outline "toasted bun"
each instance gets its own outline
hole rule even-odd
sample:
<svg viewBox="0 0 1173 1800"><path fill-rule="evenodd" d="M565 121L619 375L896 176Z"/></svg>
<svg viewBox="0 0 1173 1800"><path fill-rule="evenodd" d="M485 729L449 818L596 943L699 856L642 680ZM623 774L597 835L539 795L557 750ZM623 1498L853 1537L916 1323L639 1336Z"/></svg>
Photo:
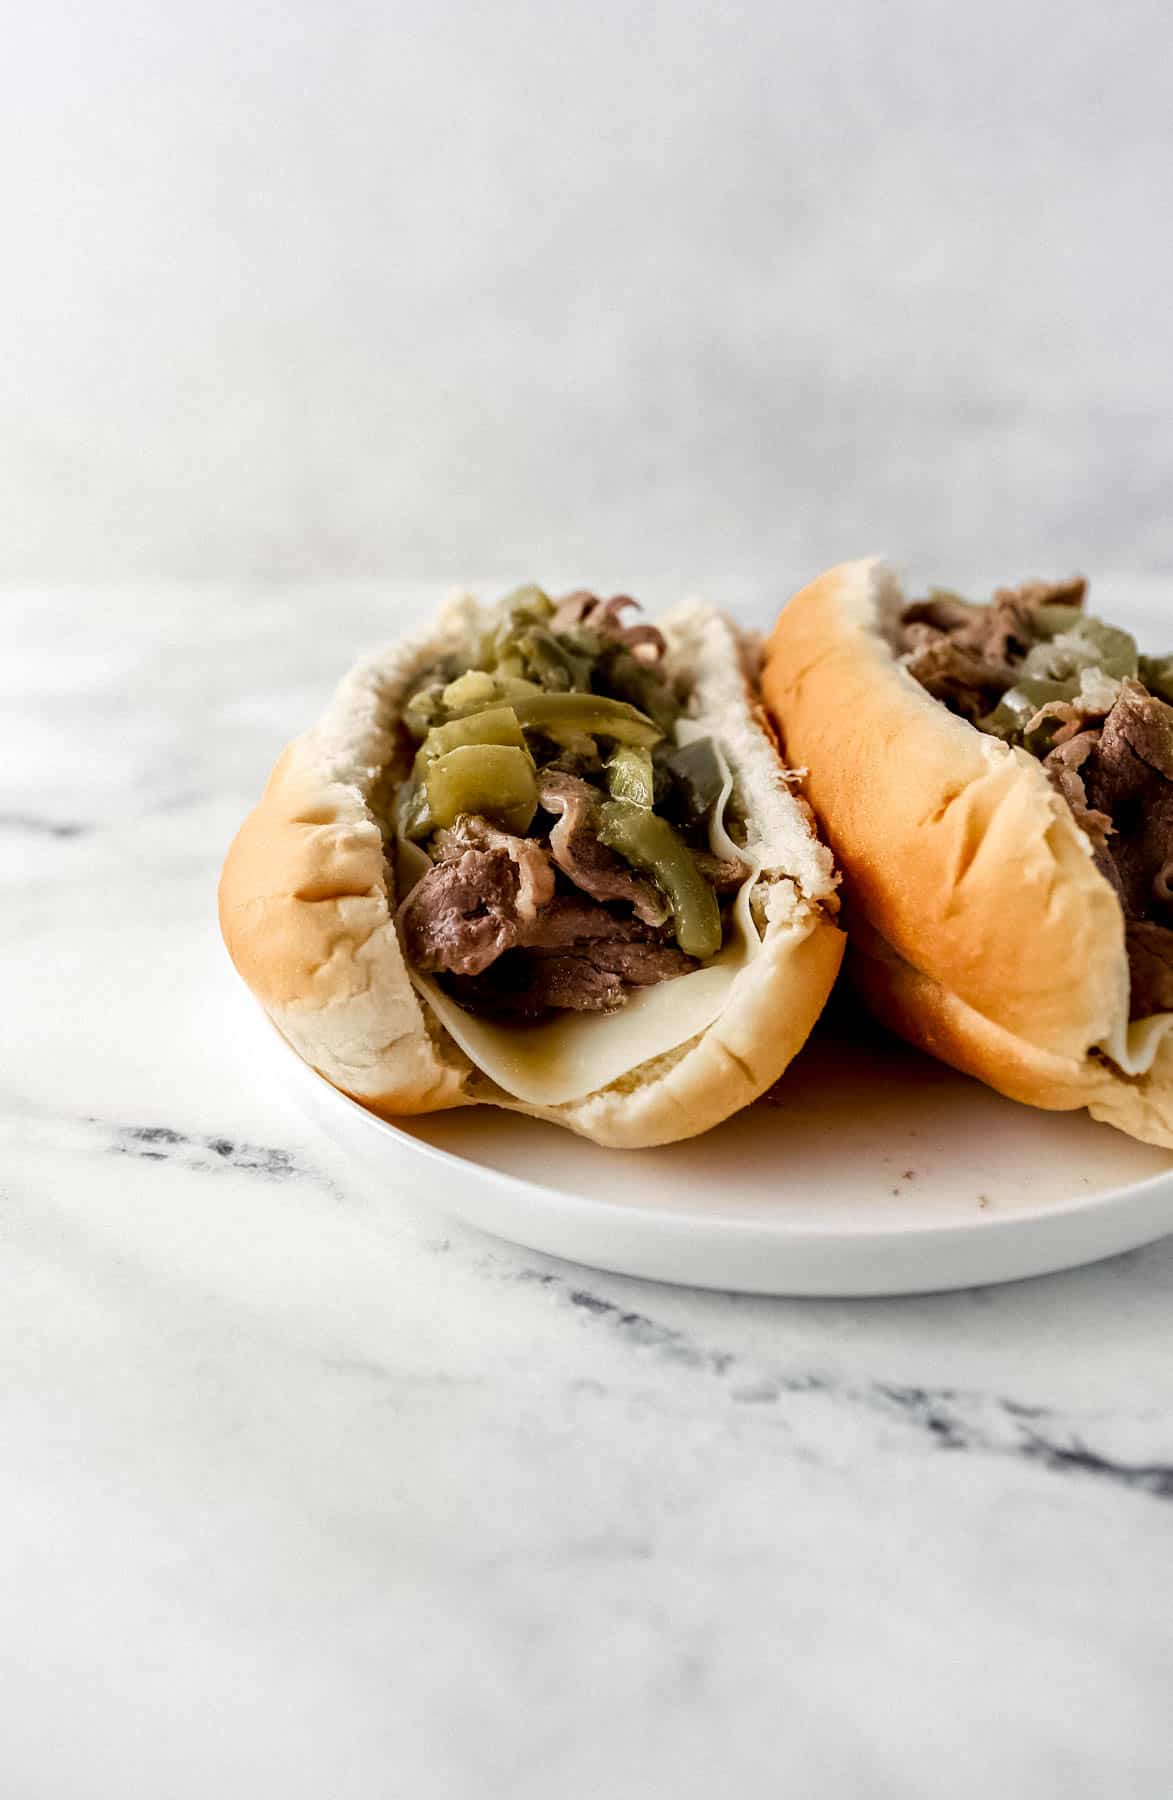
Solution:
<svg viewBox="0 0 1173 1800"><path fill-rule="evenodd" d="M289 1042L320 1074L374 1111L389 1117L484 1102L546 1117L602 1144L638 1147L674 1141L703 1131L756 1098L777 1080L808 1035L836 978L845 940L830 918L836 908L832 859L815 835L808 810L789 788L771 735L747 688L742 646L729 623L710 609L694 605L661 622L672 667L691 679L696 714L719 732L763 868L766 927L761 951L736 978L721 1016L696 1038L581 1099L551 1107L523 1104L490 1081L444 1031L411 983L394 925L397 897L384 833L394 793L409 764L397 714L413 680L437 655L461 642L478 613L473 601L457 597L429 635L366 658L345 678L321 723L286 749L229 852L220 883L220 926L236 967Z"/></svg>
<svg viewBox="0 0 1173 1800"><path fill-rule="evenodd" d="M1083 1108L1146 1141L1173 1146L1173 1045L1162 1025L1129 1028L1129 977L1122 912L1113 889L1095 867L1090 843L1037 760L978 731L927 694L897 659L895 631L904 598L895 576L881 561L869 560L837 566L797 595L782 612L766 649L762 695L782 729L788 758L806 769L806 790L844 875L853 978L872 1010L902 1036L1015 1099L1049 1109Z"/></svg>

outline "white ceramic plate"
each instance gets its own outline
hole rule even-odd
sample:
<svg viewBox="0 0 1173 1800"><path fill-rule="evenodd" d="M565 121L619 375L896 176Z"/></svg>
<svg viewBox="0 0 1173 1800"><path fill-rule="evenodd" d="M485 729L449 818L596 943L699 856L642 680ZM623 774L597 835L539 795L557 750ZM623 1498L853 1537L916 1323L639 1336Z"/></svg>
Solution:
<svg viewBox="0 0 1173 1800"><path fill-rule="evenodd" d="M301 1062L273 1029L266 1036L299 1102L384 1191L405 1194L492 1234L568 1260L634 1276L734 1291L794 1295L880 1295L970 1287L1053 1272L1126 1251L1173 1230L1173 1158L1079 1115L1055 1115L1022 1107L885 1037L826 1021L780 1085L777 1104L760 1103L704 1137L661 1149L627 1153L601 1149L555 1127L486 1107L459 1109L392 1126L343 1096Z"/></svg>

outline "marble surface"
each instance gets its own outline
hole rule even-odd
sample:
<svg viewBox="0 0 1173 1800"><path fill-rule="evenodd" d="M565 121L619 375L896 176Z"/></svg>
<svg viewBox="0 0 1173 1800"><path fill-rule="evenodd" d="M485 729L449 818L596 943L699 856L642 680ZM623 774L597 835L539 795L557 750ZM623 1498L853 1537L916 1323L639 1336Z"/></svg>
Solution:
<svg viewBox="0 0 1173 1800"><path fill-rule="evenodd" d="M310 719L351 654L433 602L430 589L354 587L6 594L0 718L0 894L7 1028L0 1035L0 1792L14 1800L241 1794L310 1798L776 1795L785 1792L898 1800L992 1794L1073 1800L1168 1793L1173 1749L1168 1705L1173 1504L1173 1239L1092 1270L995 1290L891 1303L784 1303L668 1289L590 1273L494 1242L367 1185L299 1115L245 1033L214 923L214 883L225 844L282 739ZM1168 601L1133 583L1129 593L1155 623Z"/></svg>

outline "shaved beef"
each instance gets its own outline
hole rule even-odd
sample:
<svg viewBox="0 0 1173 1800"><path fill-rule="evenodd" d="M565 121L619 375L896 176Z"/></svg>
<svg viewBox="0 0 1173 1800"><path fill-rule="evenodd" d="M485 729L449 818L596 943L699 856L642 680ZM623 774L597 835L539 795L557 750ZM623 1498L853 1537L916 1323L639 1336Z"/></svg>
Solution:
<svg viewBox="0 0 1173 1800"><path fill-rule="evenodd" d="M631 988L653 984L698 966L676 948L667 931L628 915L622 915L584 895L554 894L552 872L542 846L498 831L483 820L469 818L435 837L442 858L409 894L400 911L400 927L408 957L422 971L444 973L453 996L476 1011L529 1018L551 1008L607 1011L622 1004ZM539 889L544 897L530 906Z"/></svg>
<svg viewBox="0 0 1173 1800"><path fill-rule="evenodd" d="M1152 694L1137 680L1127 680L1122 683L1119 697L1107 720L1102 748L1104 757L1114 759L1126 749L1168 781L1173 781L1173 708Z"/></svg>
<svg viewBox="0 0 1173 1800"><path fill-rule="evenodd" d="M928 600L911 603L905 606L901 615L901 623L906 626L915 623L927 623L936 629L947 633L969 624L980 609L977 605L952 594L944 593L938 591Z"/></svg>
<svg viewBox="0 0 1173 1800"><path fill-rule="evenodd" d="M1090 840L1096 865L1119 893L1120 885L1109 842L1114 829L1111 817L1090 805L1082 772L1096 750L1100 734L1096 731L1085 731L1053 749L1044 760L1043 765L1052 783L1067 802L1078 824Z"/></svg>
<svg viewBox="0 0 1173 1800"><path fill-rule="evenodd" d="M1085 675L1077 697L1046 703L1029 722L1028 731L1037 734L1048 721L1056 727L1042 765L1090 843L1096 865L1118 895L1125 918L1133 1019L1173 1008L1173 709L1138 681ZM978 608L947 594L907 606L900 617L906 666L928 691L960 715L977 723L1016 680L1016 669L1037 639L1031 616L1042 605L1083 606L1087 582L1077 577L1061 582L1035 581L997 591L991 604Z"/></svg>
<svg viewBox="0 0 1173 1800"><path fill-rule="evenodd" d="M1157 885L1173 856L1173 709L1146 691L1137 681L1125 681L1119 698L1106 720L1085 782L1090 802L1114 821L1112 853L1127 918L1136 922L1146 919L1159 904L1168 915L1168 904L1159 902Z"/></svg>
<svg viewBox="0 0 1173 1800"><path fill-rule="evenodd" d="M613 1010L624 1003L631 988L651 986L694 969L698 965L674 946L633 942L589 944L560 953L538 953L528 957L528 981L523 991L526 1007L542 1010L553 1007L583 1011Z"/></svg>
<svg viewBox="0 0 1173 1800"><path fill-rule="evenodd" d="M433 839L433 853L436 860L445 861L461 856L466 849L504 850L517 870L516 914L519 922L524 925L536 920L540 910L552 900L555 888L554 874L546 849L533 839L518 837L500 830L479 815L461 815L453 826L437 831Z"/></svg>
<svg viewBox="0 0 1173 1800"><path fill-rule="evenodd" d="M546 769L538 777L538 798L543 810L559 817L549 836L550 852L556 864L578 888L600 902L625 901L631 904L639 918L649 925L662 924L668 915L668 906L655 883L634 873L629 865L599 841L594 821L594 808L599 796L587 783L572 775Z"/></svg>
<svg viewBox="0 0 1173 1800"><path fill-rule="evenodd" d="M1125 682L1100 731L1086 730L1050 752L1043 764L1092 842L1096 863L1115 888L1124 911L1131 976L1131 1016L1135 1019L1173 1008L1173 748L1173 710L1131 679Z"/></svg>
<svg viewBox="0 0 1173 1800"><path fill-rule="evenodd" d="M934 697L972 723L991 710L1015 680L1014 672L1008 665L988 662L979 651L961 645L954 636L926 623L913 622L905 626L903 640L907 654L905 660L910 673Z"/></svg>
<svg viewBox="0 0 1173 1800"><path fill-rule="evenodd" d="M543 765L547 772L573 775L592 783L604 777L603 759L594 740L587 737L571 746L561 746L557 754Z"/></svg>
<svg viewBox="0 0 1173 1800"><path fill-rule="evenodd" d="M718 894L730 893L739 888L749 872L749 865L737 859L718 857L710 851L693 851L693 857L700 872Z"/></svg>
<svg viewBox="0 0 1173 1800"><path fill-rule="evenodd" d="M555 950L595 940L617 941L648 937L648 930L633 919L618 914L590 899L579 895L558 894L524 936L526 945L544 950Z"/></svg>
<svg viewBox="0 0 1173 1800"><path fill-rule="evenodd" d="M600 842L597 824L604 770L599 747L589 733L563 746L535 731L528 744L537 767L540 808L529 836L510 834L481 816L464 815L429 836L430 868L401 903L396 919L406 957L419 971L435 973L456 998L476 1010L531 1020L553 1009L606 1010L619 1007L634 990L684 973L698 965L679 950L669 925L672 908L658 885ZM637 603L626 594L604 599L584 591L569 595L552 610L548 631L574 634L561 647L573 661L572 678L613 699L617 694L671 724L677 711L668 685L654 669L666 652L665 638L653 625L624 622ZM698 854L698 865L718 894L737 886L747 873L739 862ZM436 665L425 699L440 695L441 681L461 672ZM435 712L420 704L420 723L431 723ZM512 609L512 625L531 616Z"/></svg>
<svg viewBox="0 0 1173 1800"><path fill-rule="evenodd" d="M519 876L516 864L505 849L470 849L436 865L414 887L400 910L399 921L407 956L422 971L445 970L465 975L477 975L519 942L523 931L518 915Z"/></svg>
<svg viewBox="0 0 1173 1800"><path fill-rule="evenodd" d="M1036 635L1031 623L1032 603L1005 589L974 619L952 634L954 643L960 648L972 651L991 667L1012 672L1014 664L1021 660L1034 644Z"/></svg>
<svg viewBox="0 0 1173 1800"><path fill-rule="evenodd" d="M1006 601L1022 602L1030 608L1053 604L1082 607L1088 584L1085 577L1075 576L1057 581L1033 580L1022 583L1015 587L996 590L993 602Z"/></svg>
<svg viewBox="0 0 1173 1800"><path fill-rule="evenodd" d="M1173 930L1154 922L1129 920L1126 926L1126 938L1131 974L1131 1016L1134 1020L1148 1017L1155 1013L1173 1011Z"/></svg>
<svg viewBox="0 0 1173 1800"><path fill-rule="evenodd" d="M576 895L555 895L552 874L541 846L528 840L511 840L482 820L469 820L436 836L444 856L413 889L401 909L400 922L409 957L420 969L476 977L507 952L519 947L555 952L596 943L660 943L658 935L638 920L621 917L596 901ZM483 824L485 837L507 840L490 848L459 848L466 824L471 838ZM536 886L529 864L530 850L543 862L542 898L536 906L530 905Z"/></svg>
<svg viewBox="0 0 1173 1800"><path fill-rule="evenodd" d="M977 606L945 593L905 607L901 615L902 645L908 670L933 696L973 723L990 711L1016 680L1016 670L1038 639L1031 617L1039 605L1055 603L1081 605L1087 582L1078 577L1059 582L1032 581L1015 588L999 589L990 604Z"/></svg>
<svg viewBox="0 0 1173 1800"><path fill-rule="evenodd" d="M1050 739L1051 748L1055 748L1078 736L1094 724L1098 725L1111 711L1121 691L1121 682L1098 671L1084 671L1081 679L1081 692L1072 698L1047 702L1030 719L1027 726L1027 734L1034 737L1049 720L1056 727Z"/></svg>
<svg viewBox="0 0 1173 1800"><path fill-rule="evenodd" d="M695 969L697 963L635 920L613 920L614 935L593 937L561 948L518 949L503 956L481 975L471 979L449 979L445 984L455 999L475 1012L532 1020L552 1008L579 1011L612 1011L624 1003L633 988L649 986ZM588 910L608 918L605 909L596 906Z"/></svg>
<svg viewBox="0 0 1173 1800"><path fill-rule="evenodd" d="M640 661L649 665L657 664L665 654L666 644L662 634L656 627L646 622L630 626L623 625L621 614L639 604L632 596L619 595L603 600L586 590L578 590L564 598L558 605L549 625L556 632L582 625L601 636L622 644Z"/></svg>

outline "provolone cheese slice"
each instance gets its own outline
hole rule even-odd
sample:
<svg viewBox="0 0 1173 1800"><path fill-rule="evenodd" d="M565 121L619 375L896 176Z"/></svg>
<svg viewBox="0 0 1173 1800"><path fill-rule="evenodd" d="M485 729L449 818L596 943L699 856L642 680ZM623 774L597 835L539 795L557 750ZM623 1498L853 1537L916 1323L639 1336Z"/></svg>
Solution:
<svg viewBox="0 0 1173 1800"><path fill-rule="evenodd" d="M412 972L413 981L436 1016L468 1056L496 1084L514 1097L532 1104L557 1105L580 1098L610 1084L635 1067L673 1049L707 1029L724 1010L732 984L745 959L726 961L722 957L700 969L636 992L618 1011L610 1014L564 1012L534 1024L501 1024L469 1014L426 977Z"/></svg>
<svg viewBox="0 0 1173 1800"><path fill-rule="evenodd" d="M755 864L739 890L732 909L733 931L718 956L700 969L635 992L617 1012L606 1014L559 1013L532 1024L503 1024L472 1015L453 1001L433 979L411 968L410 973L418 992L465 1054L504 1091L529 1104L553 1106L576 1100L610 1084L632 1069L674 1049L706 1030L724 1011L733 982L761 947L750 909L750 893L760 871ZM715 855L748 860L726 831L723 815L732 789L732 777L722 756L723 785L710 819L710 844ZM401 893L432 865L420 851L400 843ZM681 720L676 731L681 743L708 733L695 721Z"/></svg>
<svg viewBox="0 0 1173 1800"><path fill-rule="evenodd" d="M1173 1026L1173 1014L1166 1012L1128 1023L1126 999L1120 1013L1121 1022L1100 1047L1124 1074L1133 1077L1147 1074L1151 1069L1162 1041Z"/></svg>

